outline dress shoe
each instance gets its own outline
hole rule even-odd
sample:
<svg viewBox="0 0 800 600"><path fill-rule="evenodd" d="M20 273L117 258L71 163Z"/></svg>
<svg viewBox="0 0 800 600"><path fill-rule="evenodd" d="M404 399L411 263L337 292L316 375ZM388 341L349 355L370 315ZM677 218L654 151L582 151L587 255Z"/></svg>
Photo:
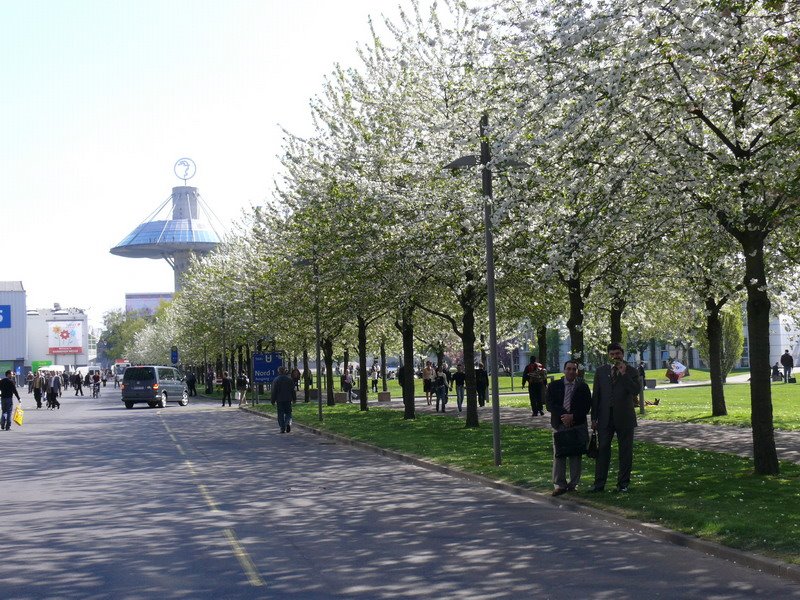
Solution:
<svg viewBox="0 0 800 600"><path fill-rule="evenodd" d="M564 494L567 493L568 489L566 488L555 488L552 493L552 496L556 497Z"/></svg>
<svg viewBox="0 0 800 600"><path fill-rule="evenodd" d="M601 493L604 491L604 487L595 486L591 486L587 491L590 493Z"/></svg>
<svg viewBox="0 0 800 600"><path fill-rule="evenodd" d="M291 425L289 424L287 424L286 427L286 433L290 433L291 429Z"/></svg>
<svg viewBox="0 0 800 600"><path fill-rule="evenodd" d="M627 484L623 485L619 485L616 487L616 491L620 493L625 493L629 492L629 488Z"/></svg>
<svg viewBox="0 0 800 600"><path fill-rule="evenodd" d="M280 433L286 433L286 429L285 428L281 428Z"/></svg>
<svg viewBox="0 0 800 600"><path fill-rule="evenodd" d="M577 486L575 485L568 485L566 489L568 493L569 492L575 492L577 488Z"/></svg>

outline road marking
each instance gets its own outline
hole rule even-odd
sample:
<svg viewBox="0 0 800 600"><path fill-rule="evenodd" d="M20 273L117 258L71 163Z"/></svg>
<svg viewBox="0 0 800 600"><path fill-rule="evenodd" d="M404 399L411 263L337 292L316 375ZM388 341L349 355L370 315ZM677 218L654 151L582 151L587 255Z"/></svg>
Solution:
<svg viewBox="0 0 800 600"><path fill-rule="evenodd" d="M259 574L256 567L251 558L236 536L234 531L230 528L225 528L225 533L233 552L240 564L247 577L248 581L252 586L257 587L265 586L266 584ZM220 512L219 507L206 486L198 481L198 475L191 461L187 459L185 464L189 472L195 481L195 484L212 512ZM168 433L182 456L186 456L185 452L169 427L162 417L162 422Z"/></svg>
<svg viewBox="0 0 800 600"><path fill-rule="evenodd" d="M264 581L260 576L252 560L247 552L237 538L234 531L230 528L226 528L225 533L236 557L246 574L249 582L253 586L258 587L266 585Z"/></svg>
<svg viewBox="0 0 800 600"><path fill-rule="evenodd" d="M204 498L211 509L212 512L220 512L217 504L204 484L198 482L196 484L199 489L201 494Z"/></svg>

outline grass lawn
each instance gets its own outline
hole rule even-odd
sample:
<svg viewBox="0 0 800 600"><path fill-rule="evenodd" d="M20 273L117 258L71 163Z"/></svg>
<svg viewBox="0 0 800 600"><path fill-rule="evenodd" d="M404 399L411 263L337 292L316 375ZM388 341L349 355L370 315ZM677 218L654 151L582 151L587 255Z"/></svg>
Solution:
<svg viewBox="0 0 800 600"><path fill-rule="evenodd" d="M634 450L635 456L631 493L624 495L608 492L599 495L577 494L581 501L641 520L663 524L672 529L730 546L780 558L800 565L800 489L800 465L781 463L781 476L764 477L753 475L751 461L732 455L672 448L637 441ZM403 420L401 411L374 407L363 413L354 405L324 406L324 423L317 421L317 404L296 404L294 415L296 421L379 446L415 455L542 492L552 491L551 475L552 455L550 432L514 426L502 426L503 465L495 467L493 462L491 425L485 422L479 429L465 429L461 420L441 415L420 415L413 421ZM591 482L593 461L584 458L584 489ZM274 412L272 405L259 405L258 410ZM615 481L613 460L609 481Z"/></svg>
<svg viewBox="0 0 800 600"><path fill-rule="evenodd" d="M645 418L656 420L730 425L744 427L749 427L751 422L750 385L745 383L724 385L724 391L728 415L720 417L711 417L711 386L676 388L661 390L646 390L645 397L649 403L659 398L659 406L647 406ZM800 430L800 386L774 383L772 387L773 418L775 428L785 430ZM517 407L530 407L527 396L517 395L501 396L501 405Z"/></svg>

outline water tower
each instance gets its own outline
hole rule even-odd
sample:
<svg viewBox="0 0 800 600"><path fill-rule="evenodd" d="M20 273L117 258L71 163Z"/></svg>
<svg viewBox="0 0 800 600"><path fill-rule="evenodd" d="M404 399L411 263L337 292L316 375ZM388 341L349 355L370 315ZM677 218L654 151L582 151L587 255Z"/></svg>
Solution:
<svg viewBox="0 0 800 600"><path fill-rule="evenodd" d="M161 205L116 246L109 251L114 255L135 258L165 259L174 271L175 291L180 291L183 275L187 269L192 255L203 255L214 249L221 241L207 218L211 212L199 194L198 188L185 185L186 181L194 176L196 168L192 159L182 158L174 165L175 174L184 181L184 185L172 188L172 193ZM165 209L171 201L171 216Z"/></svg>

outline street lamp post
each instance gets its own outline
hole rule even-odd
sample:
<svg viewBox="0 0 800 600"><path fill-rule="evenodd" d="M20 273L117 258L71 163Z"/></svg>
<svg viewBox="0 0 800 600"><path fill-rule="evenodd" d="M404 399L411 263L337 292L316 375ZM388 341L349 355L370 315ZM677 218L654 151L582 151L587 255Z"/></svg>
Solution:
<svg viewBox="0 0 800 600"><path fill-rule="evenodd" d="M492 388L492 417L494 461L496 466L502 465L502 458L500 436L499 385L497 362L497 341L496 318L495 289L495 272L493 250L492 211L492 172L488 166L491 160L491 153L486 133L488 125L488 116L485 112L480 119L480 155L466 155L445 166L445 169L455 169L473 166L482 165L482 194L484 198L484 216L487 292L487 303L489 326L489 340L490 348L488 359ZM529 166L524 163L516 161L507 161L508 166Z"/></svg>
<svg viewBox="0 0 800 600"><path fill-rule="evenodd" d="M317 386L318 404L318 418L321 423L323 420L321 370L321 344L320 321L319 281L319 273L316 259L313 262L313 269L315 285L315 323L316 345Z"/></svg>

